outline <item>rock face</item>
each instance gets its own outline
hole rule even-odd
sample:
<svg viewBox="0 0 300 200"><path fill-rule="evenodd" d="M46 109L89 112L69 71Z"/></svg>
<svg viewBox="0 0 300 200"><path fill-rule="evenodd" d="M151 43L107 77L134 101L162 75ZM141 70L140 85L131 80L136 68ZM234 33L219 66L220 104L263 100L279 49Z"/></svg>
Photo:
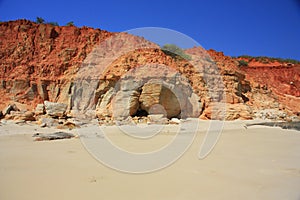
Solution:
<svg viewBox="0 0 300 200"><path fill-rule="evenodd" d="M296 65L291 67L285 66L278 66L258 66L242 68L243 72L248 80L252 83L254 90L253 95L257 96L261 96L261 94L266 94L269 96L273 96L274 98L273 102L270 102L274 108L277 107L273 104L280 104L287 110L291 111L295 113L300 111L300 65ZM264 104L267 102L259 101L257 106L259 107L261 103ZM255 98L251 98L251 100L255 105ZM263 106L267 109L271 107L265 105Z"/></svg>
<svg viewBox="0 0 300 200"><path fill-rule="evenodd" d="M180 117L184 118L189 117L198 117L201 109L200 98L193 92L188 80L183 77L179 78L179 74L175 70L171 70L161 65L154 64L152 65L146 65L128 73L117 82L114 87L110 89L104 94L102 100L100 97L96 110L101 111L107 114L116 119L124 119L130 116L156 115L161 114L169 119L173 117ZM108 99L111 99L111 106L108 106ZM158 71L165 76L155 74Z"/></svg>
<svg viewBox="0 0 300 200"><path fill-rule="evenodd" d="M238 119L247 120L253 119L254 114L251 108L245 104L240 103L240 104L217 103L216 103L211 103L213 104L208 105L207 109L205 109L200 118L203 119L208 119L223 120L221 119L230 120L234 120Z"/></svg>
<svg viewBox="0 0 300 200"><path fill-rule="evenodd" d="M156 83L146 83L142 88L142 92L139 99L140 103L140 108L150 114L162 114L167 115L164 117L170 118L179 116L181 112L180 104L177 98L173 92L169 89L160 84ZM156 105L161 105L161 108L160 106Z"/></svg>
<svg viewBox="0 0 300 200"><path fill-rule="evenodd" d="M129 116L134 115L137 111L139 106L138 99L139 93L135 91L119 91L114 98L113 103L112 111L113 113L113 117L116 119L123 119Z"/></svg>
<svg viewBox="0 0 300 200"><path fill-rule="evenodd" d="M110 33L99 29L55 26L47 24L38 24L25 20L10 21L0 23L0 93L2 97L0 108L5 116L25 119L25 114L24 110L19 111L11 106L7 107L11 102L21 103L27 106L27 110L34 111L35 116L41 115L45 112L54 117L62 117L69 113L82 113L96 116L101 119L113 118L117 119L150 114L155 115L162 115L169 118L176 117L181 118L201 116L202 119L250 119L254 117L267 116L261 110L273 109L271 118L279 119L294 115L300 114L300 64L292 65L276 62L265 65L258 63L252 64L247 67L238 67L238 60L224 55L223 53L212 50L206 51L198 46L184 51L191 56L192 60L188 61L167 55L156 45L142 38L123 33ZM15 110L14 117L9 115ZM45 101L45 110L41 104Z"/></svg>
<svg viewBox="0 0 300 200"><path fill-rule="evenodd" d="M59 102L69 104L70 96L69 92L71 88L71 78L78 69L88 53L92 50L94 45L113 34L101 30L84 27L80 29L72 26L64 27L55 26L48 24L37 24L27 20L18 20L9 22L1 22L0 27L0 94L3 98L0 104L0 109L3 109L9 102L13 101L23 103L28 105L30 109L34 109L37 104L44 101Z"/></svg>
<svg viewBox="0 0 300 200"><path fill-rule="evenodd" d="M230 84L234 83L231 88L236 88L235 91L231 89L226 93L229 95L230 103L236 103L241 100L236 99L237 96L242 97L244 103L252 109L253 113L253 117L260 117L265 118L263 114L256 114L259 113L264 113L270 109L277 111L273 113L271 118L276 119L282 119L282 113L285 113L284 120L287 120L299 117L300 106L300 64L283 63L278 61L270 61L264 62L245 60L249 62L249 67L239 67L237 61L240 59L233 59L227 56L224 56L222 52L217 52L213 50L209 50L208 52L217 63L218 66L223 69L229 69L243 75L243 79L239 76L233 76L225 73L224 76L229 76L226 82ZM235 81L232 81L234 77ZM235 92L239 91L239 93Z"/></svg>

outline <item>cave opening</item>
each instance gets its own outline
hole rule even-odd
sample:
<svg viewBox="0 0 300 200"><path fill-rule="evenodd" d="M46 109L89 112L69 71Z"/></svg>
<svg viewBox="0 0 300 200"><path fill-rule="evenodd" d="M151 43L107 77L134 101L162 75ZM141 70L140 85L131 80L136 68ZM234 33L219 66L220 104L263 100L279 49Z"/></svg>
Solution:
<svg viewBox="0 0 300 200"><path fill-rule="evenodd" d="M174 118L181 118L181 109L180 105L179 100L176 96L172 91L172 90L165 86L161 84L153 83L149 83L151 84L146 84L134 91L137 93L136 96L133 96L130 105L130 117L147 117L150 115L161 115L169 119Z"/></svg>
<svg viewBox="0 0 300 200"><path fill-rule="evenodd" d="M149 113L145 110L141 109L138 109L136 113L133 115L131 116L134 117L136 116L137 117L147 117Z"/></svg>

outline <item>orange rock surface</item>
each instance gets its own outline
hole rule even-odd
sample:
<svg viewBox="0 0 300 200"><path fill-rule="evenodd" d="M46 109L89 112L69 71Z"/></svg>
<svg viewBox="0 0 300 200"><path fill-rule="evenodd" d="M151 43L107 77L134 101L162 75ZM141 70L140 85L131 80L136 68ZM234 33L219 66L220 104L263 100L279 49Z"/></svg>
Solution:
<svg viewBox="0 0 300 200"><path fill-rule="evenodd" d="M198 46L184 51L194 57L200 56L204 60L195 63L180 59L176 59L166 54L157 46L150 44L152 48L144 49L137 49L120 56L109 65L102 74L98 90L98 98L108 90L107 86L113 84L128 71L145 64L152 63L165 65L177 71L189 80L193 90L199 97L203 105L202 119L211 119L211 106L218 102L227 105L230 112L225 119L250 119L256 110L267 109L274 109L283 110L290 115L300 113L300 64L292 65L275 61L267 64L251 61L248 67L238 67L238 58L232 58L214 50L206 51ZM8 22L1 22L0 27L0 93L1 97L0 109L4 108L10 102L17 102L25 104L29 110L34 109L37 104L46 101L69 103L73 81L88 55L102 42L119 33L112 33L102 30L85 27L79 28L72 26L55 26L47 24L39 24L26 20L19 20ZM220 74L224 86L217 96L209 96L209 90L215 87L207 88L207 83L203 74L213 75ZM121 36L133 44L145 43L149 42L141 38L122 33ZM200 66L196 70L195 65ZM242 113L237 115L233 112ZM104 87L103 82L107 81ZM68 105L70 110L72 105Z"/></svg>

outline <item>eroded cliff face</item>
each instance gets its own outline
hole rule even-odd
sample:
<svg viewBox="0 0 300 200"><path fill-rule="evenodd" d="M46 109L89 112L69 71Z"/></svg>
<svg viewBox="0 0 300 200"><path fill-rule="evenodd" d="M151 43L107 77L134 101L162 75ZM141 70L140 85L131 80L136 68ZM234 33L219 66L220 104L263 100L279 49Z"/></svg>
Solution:
<svg viewBox="0 0 300 200"><path fill-rule="evenodd" d="M300 83L299 85L300 77L300 64L294 64L266 58L263 62L254 59L236 58L231 58L227 56L224 56L222 52L216 52L213 50L208 50L209 53L219 66L224 66L233 70L243 75L243 79L242 84L238 84L236 88L240 91L248 91L242 96L246 103L258 117L266 116L272 118L271 115L276 119L275 115L282 116L278 118L283 118L283 116L299 116L300 110ZM239 66L238 61L240 60L244 60L248 62L248 66Z"/></svg>
<svg viewBox="0 0 300 200"><path fill-rule="evenodd" d="M285 65L280 66L259 66L243 68L242 70L246 77L252 84L252 86L256 92L256 95L254 92L250 98L252 101L254 106L258 108L267 108L271 106L276 107L279 103L279 108L294 112L295 114L300 112L300 65L289 66ZM260 99L259 94L268 94L268 96L273 97L275 101L273 103L264 101L263 99Z"/></svg>
<svg viewBox="0 0 300 200"><path fill-rule="evenodd" d="M113 34L106 31L84 27L80 29L72 26L64 27L54 26L47 24L38 24L25 20L17 20L19 21L6 22L0 23L0 75L1 79L0 90L2 98L0 106L2 109L10 101L16 101L28 105L28 109L35 107L37 103L41 103L45 100L66 102L69 94L70 81L78 69L88 53L90 53L94 46Z"/></svg>
<svg viewBox="0 0 300 200"><path fill-rule="evenodd" d="M37 104L46 101L66 103L71 114L80 111L95 111L91 113L99 118L122 117L138 115L144 112L148 114L164 112L168 117L200 117L204 119L251 119L262 110L271 109L291 115L297 115L300 111L300 90L299 65L289 65L285 63L274 66L260 66L239 67L237 60L212 50L206 51L199 46L185 51L194 59L189 61L172 57L162 52L158 46L141 38L124 33L111 33L97 29L71 27L61 27L44 24L38 24L25 20L20 20L11 22L0 23L0 93L2 97L0 104L1 110L11 102L18 102L26 105L28 110L33 110ZM186 112L183 116L182 109Z"/></svg>

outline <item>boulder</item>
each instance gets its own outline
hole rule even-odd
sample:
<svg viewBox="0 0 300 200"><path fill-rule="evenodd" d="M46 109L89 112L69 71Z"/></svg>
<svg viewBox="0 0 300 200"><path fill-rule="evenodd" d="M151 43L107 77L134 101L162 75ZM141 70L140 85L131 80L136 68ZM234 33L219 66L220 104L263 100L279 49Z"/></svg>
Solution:
<svg viewBox="0 0 300 200"><path fill-rule="evenodd" d="M38 124L40 124L40 127L54 127L58 125L59 124L57 119L50 118L49 116L47 117L48 116L43 116L39 119Z"/></svg>
<svg viewBox="0 0 300 200"><path fill-rule="evenodd" d="M45 108L46 112L46 114L52 117L64 117L66 114L66 112L68 105L63 103L53 103L55 102L44 101Z"/></svg>
<svg viewBox="0 0 300 200"><path fill-rule="evenodd" d="M5 115L10 114L11 111L19 111L19 110L15 104L10 104L3 110L3 114Z"/></svg>
<svg viewBox="0 0 300 200"><path fill-rule="evenodd" d="M139 93L136 91L119 91L113 100L113 118L116 119L124 119L135 114L137 111L139 107L139 100L138 102L139 97Z"/></svg>
<svg viewBox="0 0 300 200"><path fill-rule="evenodd" d="M242 104L227 104L226 109L226 115L225 120L233 120L238 119L245 120L249 120L253 119L254 115L252 110L248 105L244 104L240 103Z"/></svg>
<svg viewBox="0 0 300 200"><path fill-rule="evenodd" d="M60 123L55 127L58 129L67 129L71 130L72 129L77 128L80 126L75 123L77 122L71 121L63 121L62 123L58 122Z"/></svg>
<svg viewBox="0 0 300 200"><path fill-rule="evenodd" d="M252 111L248 105L244 104L232 104L216 102L213 102L208 105L200 117L202 119L224 120L234 120L239 119L246 120L253 119L254 116Z"/></svg>
<svg viewBox="0 0 300 200"><path fill-rule="evenodd" d="M23 103L18 102L14 102L11 104L13 104L17 107L17 111L25 112L29 110L28 107L29 106Z"/></svg>
<svg viewBox="0 0 300 200"><path fill-rule="evenodd" d="M20 113L14 117L14 120L18 120L31 121L35 121L34 113L30 111L28 111Z"/></svg>
<svg viewBox="0 0 300 200"><path fill-rule="evenodd" d="M139 99L140 104L140 108L148 112L149 114L152 110L153 113L150 114L166 114L168 118L175 117L179 115L181 111L181 108L177 98L173 92L169 89L158 83L146 83L142 88L142 92ZM160 109L161 113L154 111L158 109L152 107L157 105L159 104L165 109Z"/></svg>
<svg viewBox="0 0 300 200"><path fill-rule="evenodd" d="M176 117L180 115L181 111L181 106L179 102L179 100L173 92L169 89L163 86L162 87L160 95L160 101L159 103L165 108L167 115L168 118Z"/></svg>
<svg viewBox="0 0 300 200"><path fill-rule="evenodd" d="M45 108L44 104L37 104L36 108L35 109L35 114L37 115L41 115L45 114Z"/></svg>
<svg viewBox="0 0 300 200"><path fill-rule="evenodd" d="M14 120L14 123L20 125L24 125L26 121L24 120Z"/></svg>
<svg viewBox="0 0 300 200"><path fill-rule="evenodd" d="M145 111L149 112L150 109L152 105L159 104L160 102L160 96L162 88L162 85L157 83L150 83L152 84L146 83L142 88L142 92L139 98L140 105L141 109L145 110Z"/></svg>
<svg viewBox="0 0 300 200"><path fill-rule="evenodd" d="M66 121L66 123L65 121L63 125L69 129L73 129L79 126L75 124L77 123L70 121Z"/></svg>
<svg viewBox="0 0 300 200"><path fill-rule="evenodd" d="M149 114L148 117L151 123L160 124L166 124L168 123L168 119L162 114Z"/></svg>
<svg viewBox="0 0 300 200"><path fill-rule="evenodd" d="M42 133L36 133L32 136L35 137L35 141L52 140L65 139L69 139L75 137L73 134L59 131L59 132L50 133L46 134Z"/></svg>
<svg viewBox="0 0 300 200"><path fill-rule="evenodd" d="M22 121L35 121L34 113L30 111L11 111L10 114L5 115L5 119L9 120Z"/></svg>

